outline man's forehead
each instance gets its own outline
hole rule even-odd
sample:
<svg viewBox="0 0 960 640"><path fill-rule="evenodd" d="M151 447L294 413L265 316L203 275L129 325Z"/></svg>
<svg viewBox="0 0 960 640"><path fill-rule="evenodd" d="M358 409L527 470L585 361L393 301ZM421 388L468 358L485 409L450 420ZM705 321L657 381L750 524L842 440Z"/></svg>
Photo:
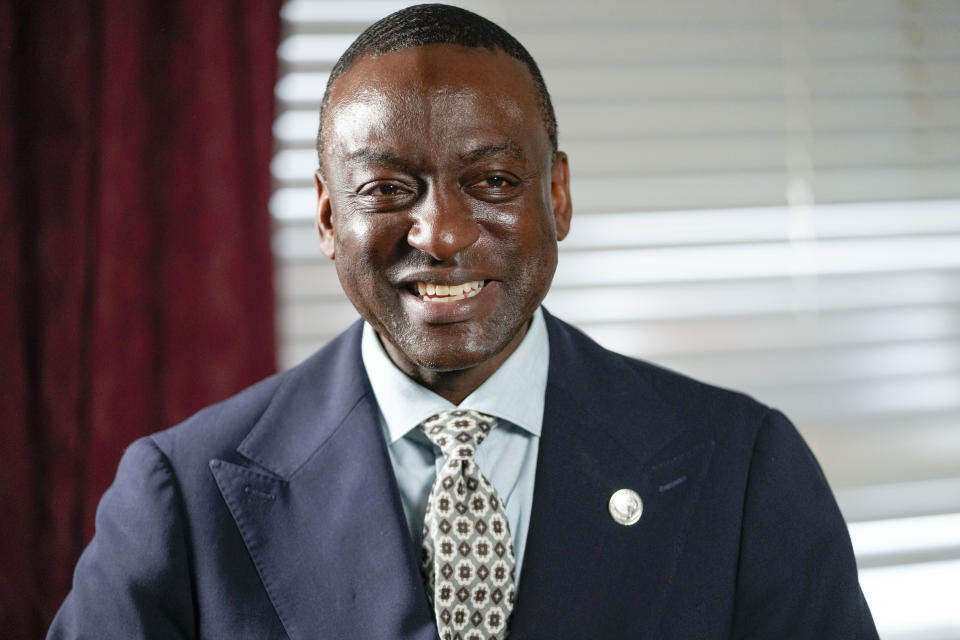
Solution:
<svg viewBox="0 0 960 640"><path fill-rule="evenodd" d="M471 66L474 72L492 76L507 74L530 75L526 65L501 49L492 49L444 43L411 46L373 56L367 55L356 58L334 83L339 83L341 79L351 78L356 82L379 71L389 74L420 78L427 82L443 82L458 76L460 68Z"/></svg>
<svg viewBox="0 0 960 640"><path fill-rule="evenodd" d="M397 105L427 100L445 102L445 108L456 108L458 101L465 101L478 91L495 98L500 98L501 103L538 109L535 83L526 65L502 51L448 44L432 44L406 48L373 57L369 56L360 57L335 80L330 92L330 110L351 108L350 103L357 102L384 107L388 102Z"/></svg>
<svg viewBox="0 0 960 640"><path fill-rule="evenodd" d="M534 82L525 65L502 51L451 45L426 45L359 59L338 78L331 92L329 105L324 114L325 149L349 153L369 145L369 138L387 134L406 136L440 136L452 134L493 141L517 140L525 134L546 135L542 122Z"/></svg>

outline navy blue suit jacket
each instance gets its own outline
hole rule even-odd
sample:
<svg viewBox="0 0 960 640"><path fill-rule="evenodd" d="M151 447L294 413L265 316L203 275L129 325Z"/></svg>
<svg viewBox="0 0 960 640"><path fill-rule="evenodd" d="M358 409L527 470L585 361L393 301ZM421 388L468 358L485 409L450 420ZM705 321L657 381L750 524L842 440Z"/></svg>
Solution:
<svg viewBox="0 0 960 640"><path fill-rule="evenodd" d="M859 587L848 532L818 464L786 417L750 399L602 349L577 330L547 315L551 357L533 507L510 639L725 638L876 638L876 632ZM137 441L127 451L98 509L96 534L77 565L73 587L51 628L49 638L237 638L434 639L436 635L377 415L377 407L361 363L359 323L310 359L194 416L177 427ZM608 515L608 497L619 488L632 488L645 505L640 521L631 527L619 525Z"/></svg>

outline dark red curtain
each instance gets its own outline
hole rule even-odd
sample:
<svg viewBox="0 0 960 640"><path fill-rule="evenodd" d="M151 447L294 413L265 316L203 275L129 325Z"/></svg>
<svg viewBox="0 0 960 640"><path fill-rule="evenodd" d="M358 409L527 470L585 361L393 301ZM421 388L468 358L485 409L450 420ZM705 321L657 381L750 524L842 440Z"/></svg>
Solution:
<svg viewBox="0 0 960 640"><path fill-rule="evenodd" d="M280 0L105 0L69 2L0 2L0 314L0 510L0 634L5 638L40 638L69 588L74 562L92 534L95 506L112 477L122 449L136 437L162 428L270 373L275 367L272 277L267 206Z"/></svg>

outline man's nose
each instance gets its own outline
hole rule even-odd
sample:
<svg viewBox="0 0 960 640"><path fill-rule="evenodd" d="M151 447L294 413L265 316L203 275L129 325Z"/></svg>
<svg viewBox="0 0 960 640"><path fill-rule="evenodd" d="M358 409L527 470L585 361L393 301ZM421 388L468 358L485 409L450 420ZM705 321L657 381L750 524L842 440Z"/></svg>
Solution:
<svg viewBox="0 0 960 640"><path fill-rule="evenodd" d="M448 260L477 241L480 235L480 230L472 211L464 200L464 194L457 188L455 193L448 193L437 189L421 200L413 211L414 222L408 233L408 242L411 246L427 253L438 260Z"/></svg>

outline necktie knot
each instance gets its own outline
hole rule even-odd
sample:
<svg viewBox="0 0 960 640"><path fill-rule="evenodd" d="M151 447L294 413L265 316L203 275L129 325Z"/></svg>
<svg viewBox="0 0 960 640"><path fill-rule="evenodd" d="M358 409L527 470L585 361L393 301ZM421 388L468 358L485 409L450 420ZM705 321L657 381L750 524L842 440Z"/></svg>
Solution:
<svg viewBox="0 0 960 640"><path fill-rule="evenodd" d="M473 410L453 410L439 413L421 423L420 428L431 441L439 447L448 461L457 460L472 460L478 447L489 433L497 424L497 418Z"/></svg>

